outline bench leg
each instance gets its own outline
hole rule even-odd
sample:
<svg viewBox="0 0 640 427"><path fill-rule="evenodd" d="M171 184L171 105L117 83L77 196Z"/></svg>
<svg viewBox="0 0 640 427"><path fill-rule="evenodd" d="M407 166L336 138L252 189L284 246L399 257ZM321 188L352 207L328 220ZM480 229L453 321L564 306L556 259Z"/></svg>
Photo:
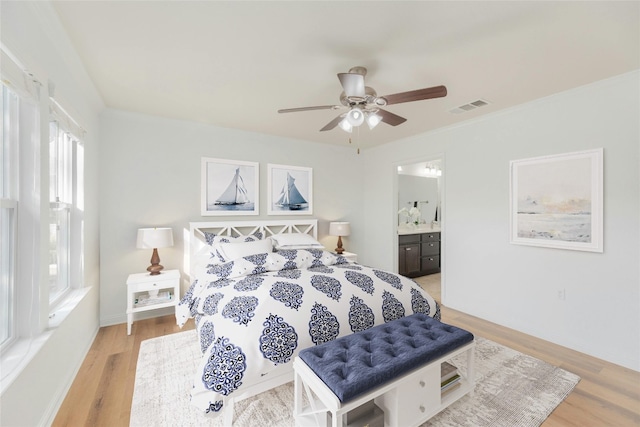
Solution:
<svg viewBox="0 0 640 427"><path fill-rule="evenodd" d="M337 415L334 413L332 413L332 427L343 427L343 414L339 415Z"/></svg>
<svg viewBox="0 0 640 427"><path fill-rule="evenodd" d="M303 381L301 376L296 372L294 370L294 417L297 417L303 414L308 415L312 415L315 421L315 426L326 426L328 408L327 410L323 403L316 399L316 398L309 386ZM303 390L309 402L309 408L305 411L303 407ZM335 421L336 417L333 416L332 426L336 427ZM341 427L342 427L342 422L336 426Z"/></svg>
<svg viewBox="0 0 640 427"><path fill-rule="evenodd" d="M471 385L471 389L469 394L472 396L474 395L475 387L475 345L467 351L467 379Z"/></svg>
<svg viewBox="0 0 640 427"><path fill-rule="evenodd" d="M227 427L231 427L233 425L234 407L234 399L232 398L228 398L224 404L223 411L223 426Z"/></svg>
<svg viewBox="0 0 640 427"><path fill-rule="evenodd" d="M294 371L294 418L298 416L302 413L302 390L300 385L301 381L300 377L298 373Z"/></svg>

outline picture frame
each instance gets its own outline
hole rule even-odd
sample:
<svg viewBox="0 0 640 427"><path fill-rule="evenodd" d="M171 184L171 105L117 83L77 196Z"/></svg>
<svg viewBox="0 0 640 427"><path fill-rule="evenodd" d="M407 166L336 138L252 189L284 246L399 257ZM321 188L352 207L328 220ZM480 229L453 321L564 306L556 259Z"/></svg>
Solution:
<svg viewBox="0 0 640 427"><path fill-rule="evenodd" d="M202 158L201 163L201 216L255 215L259 215L259 196L260 192L259 181L259 163L243 161L209 158Z"/></svg>
<svg viewBox="0 0 640 427"><path fill-rule="evenodd" d="M268 164L268 215L311 215L313 212L313 168L273 164Z"/></svg>
<svg viewBox="0 0 640 427"><path fill-rule="evenodd" d="M581 251L603 252L603 148L510 161L510 243L515 244Z"/></svg>

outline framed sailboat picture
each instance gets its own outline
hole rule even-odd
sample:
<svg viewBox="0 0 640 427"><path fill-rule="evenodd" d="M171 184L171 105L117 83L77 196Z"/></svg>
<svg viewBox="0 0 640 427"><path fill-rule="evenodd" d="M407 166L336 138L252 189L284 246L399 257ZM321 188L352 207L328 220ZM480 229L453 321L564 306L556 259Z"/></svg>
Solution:
<svg viewBox="0 0 640 427"><path fill-rule="evenodd" d="M254 215L259 215L259 163L211 158L202 158L201 167L201 216Z"/></svg>
<svg viewBox="0 0 640 427"><path fill-rule="evenodd" d="M268 194L269 198L268 211L268 215L281 215L312 214L313 210L312 199L312 168L280 165L268 164Z"/></svg>

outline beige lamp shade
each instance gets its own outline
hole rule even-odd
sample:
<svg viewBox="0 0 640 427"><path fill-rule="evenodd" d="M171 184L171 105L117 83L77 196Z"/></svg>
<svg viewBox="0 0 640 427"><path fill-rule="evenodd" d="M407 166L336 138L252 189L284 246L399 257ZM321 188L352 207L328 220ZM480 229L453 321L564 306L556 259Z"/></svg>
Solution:
<svg viewBox="0 0 640 427"><path fill-rule="evenodd" d="M350 234L350 223L348 222L330 222L329 234L335 236L349 236Z"/></svg>
<svg viewBox="0 0 640 427"><path fill-rule="evenodd" d="M173 236L171 228L142 228L138 229L137 240L137 248L160 248L173 246Z"/></svg>
<svg viewBox="0 0 640 427"><path fill-rule="evenodd" d="M329 229L329 234L334 236L338 236L337 248L335 250L336 253L341 254L344 252L341 236L350 236L350 222L331 222Z"/></svg>
<svg viewBox="0 0 640 427"><path fill-rule="evenodd" d="M159 264L160 260L157 248L160 248L173 246L173 236L171 228L143 228L138 229L137 240L137 248L152 248L153 250L151 260L151 265L147 269L151 275L158 275L164 267Z"/></svg>

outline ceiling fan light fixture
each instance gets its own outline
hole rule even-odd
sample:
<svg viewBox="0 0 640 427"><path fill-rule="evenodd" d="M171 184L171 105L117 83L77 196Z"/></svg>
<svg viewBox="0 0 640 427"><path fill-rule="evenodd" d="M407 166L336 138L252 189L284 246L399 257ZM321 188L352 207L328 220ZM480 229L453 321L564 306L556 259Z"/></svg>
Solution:
<svg viewBox="0 0 640 427"><path fill-rule="evenodd" d="M370 130L373 130L381 121L382 119L383 118L375 113L366 113L366 121L368 126Z"/></svg>
<svg viewBox="0 0 640 427"><path fill-rule="evenodd" d="M349 123L348 118L346 118L339 122L339 127L346 132L352 133L352 128L353 128L351 124Z"/></svg>
<svg viewBox="0 0 640 427"><path fill-rule="evenodd" d="M407 119L391 112L380 108L384 106L443 97L447 95L447 89L443 85L379 96L373 88L365 85L366 68L361 66L353 67L346 73L337 73L338 78L343 90L339 97L341 105L326 105L280 109L277 113L284 113L317 110L348 108L348 112L339 115L321 128L320 132L328 131L338 127L347 132L352 132L353 127L360 127L366 120L368 127L372 130L382 121L391 126L397 126L407 121ZM469 105L475 109L487 103L480 100Z"/></svg>
<svg viewBox="0 0 640 427"><path fill-rule="evenodd" d="M358 107L353 107L348 113L346 119L349 123L351 126L356 127L362 125L365 119L363 111Z"/></svg>

